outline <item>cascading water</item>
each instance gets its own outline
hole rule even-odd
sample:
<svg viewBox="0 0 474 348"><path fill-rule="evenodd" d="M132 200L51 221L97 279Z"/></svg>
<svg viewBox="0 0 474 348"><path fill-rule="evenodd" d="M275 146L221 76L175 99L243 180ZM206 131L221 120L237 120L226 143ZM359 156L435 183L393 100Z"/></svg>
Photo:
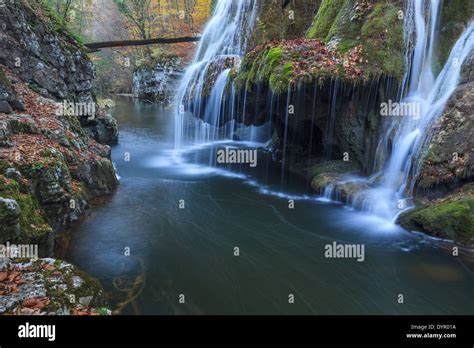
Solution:
<svg viewBox="0 0 474 348"><path fill-rule="evenodd" d="M474 51L474 22L471 22L455 44L443 69L435 79L432 69L433 61L433 50L437 37L437 24L440 6L440 1L434 0L429 2L429 11L425 12L426 4L423 0L410 1L407 21L413 20L416 39L410 68L405 79L408 83L408 90L401 102L417 106L421 113L399 117L398 123L391 122L385 135L387 140L394 134L392 141L393 147L385 168L379 176L383 178L382 182L375 188L364 191L354 197L353 204L387 218L394 219L402 211L411 206L405 200L411 196L420 165L424 147L431 137L430 131L433 123L442 112L447 101L458 84L461 67L465 59ZM411 33L405 33L408 38Z"/></svg>
<svg viewBox="0 0 474 348"><path fill-rule="evenodd" d="M194 144L199 144L217 140L220 132L219 128L222 115L222 102L224 97L227 80L231 65L238 65L247 45L247 40L251 35L256 13L256 5L254 0L219 0L212 16L204 31L192 64L186 71L180 85L177 97L177 104L175 130L175 148L179 149L187 142ZM213 73L218 74L207 99L202 97L206 94L206 82ZM234 124L231 120L230 125Z"/></svg>

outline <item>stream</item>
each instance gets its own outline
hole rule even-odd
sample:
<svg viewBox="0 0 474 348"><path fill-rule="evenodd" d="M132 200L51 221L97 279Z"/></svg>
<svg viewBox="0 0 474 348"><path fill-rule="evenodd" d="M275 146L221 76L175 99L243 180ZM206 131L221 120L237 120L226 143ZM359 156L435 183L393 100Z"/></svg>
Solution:
<svg viewBox="0 0 474 348"><path fill-rule="evenodd" d="M272 162L270 154L259 150L258 165L254 168L244 165L209 167L208 148L197 147L183 154L184 161L174 159L173 112L154 105L135 103L127 99L119 99L112 115L119 121L120 143L112 148L112 157L121 181L117 193L99 204L69 232L69 242L60 252L65 258L101 281L109 295L112 309L122 301L126 292L118 290L132 287L134 278L139 277L141 289L135 292L136 298L123 309L122 314L474 314L474 266L472 252L462 251L459 257L452 257L450 244L406 231L378 217L359 212L316 196L309 191L305 182L297 178L289 178L282 187L281 164ZM325 247L333 243L362 244L365 251L362 263L356 258L325 258ZM255 144L233 143L237 147L255 146ZM219 147L226 144L217 143L209 146Z"/></svg>

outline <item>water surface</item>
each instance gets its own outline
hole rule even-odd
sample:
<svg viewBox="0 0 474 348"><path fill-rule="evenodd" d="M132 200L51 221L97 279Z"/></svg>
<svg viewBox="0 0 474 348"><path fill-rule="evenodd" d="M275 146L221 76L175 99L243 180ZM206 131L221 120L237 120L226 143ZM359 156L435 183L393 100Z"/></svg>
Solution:
<svg viewBox="0 0 474 348"><path fill-rule="evenodd" d="M294 179L282 187L279 167L264 150L260 152L257 167L239 166L215 168L209 167L208 149L195 149L184 154L181 163L173 156L173 113L153 106L121 100L114 112L120 127L120 144L113 148L113 160L120 178L120 185L116 194L97 207L72 230L69 246L64 252L66 258L100 280L111 296L111 304L115 309L128 293L116 289L132 288L134 279L144 280L135 300L123 309L124 314L474 314L474 268L471 253L462 257L454 257L444 248L423 236L410 233L385 221L320 199L308 192L306 183ZM365 244L365 260L328 258L324 257L325 245L333 243ZM399 293L404 295L404 304L397 303ZM287 302L289 294L295 295L294 303ZM179 294L185 295L185 303L179 303ZM234 256L235 247L239 248L241 256ZM289 199L294 201L294 209L289 209Z"/></svg>

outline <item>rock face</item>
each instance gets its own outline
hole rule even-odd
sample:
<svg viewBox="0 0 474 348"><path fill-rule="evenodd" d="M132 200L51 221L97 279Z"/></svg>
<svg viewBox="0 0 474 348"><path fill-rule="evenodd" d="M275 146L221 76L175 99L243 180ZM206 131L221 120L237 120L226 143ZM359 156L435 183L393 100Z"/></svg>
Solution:
<svg viewBox="0 0 474 348"><path fill-rule="evenodd" d="M474 54L463 65L460 84L456 89L447 104L443 113L433 127L433 135L422 163L417 184L419 195L442 195L469 181L473 181L474 167L474 121L473 117L474 103Z"/></svg>
<svg viewBox="0 0 474 348"><path fill-rule="evenodd" d="M24 111L24 107L23 102L19 100L13 88L12 87L10 82L5 75L2 69L0 67L0 113L10 113L15 110L20 111Z"/></svg>
<svg viewBox="0 0 474 348"><path fill-rule="evenodd" d="M183 74L183 67L181 61L176 59L171 59L158 63L152 67L143 67L134 72L133 77L133 92L134 96L147 101L165 104L169 104L172 102L178 87L179 82Z"/></svg>
<svg viewBox="0 0 474 348"><path fill-rule="evenodd" d="M54 17L44 1L36 0L28 1L11 1L5 6L0 6L0 18L2 39L0 41L0 63L7 67L11 70L25 82L29 84L44 96L57 100L84 101L93 101L91 92L92 81L95 76L93 65L78 42L69 35L62 24Z"/></svg>
<svg viewBox="0 0 474 348"><path fill-rule="evenodd" d="M89 202L93 197L110 194L114 191L118 183L110 158L110 147L96 142L95 137L104 142L115 142L117 137L115 120L99 113L95 119L88 122L96 122L91 128L82 126L80 118L73 115L56 115L57 104L52 100L43 98L31 90L16 77L9 73L8 78L19 99L25 100L25 109L23 113L13 112L0 114L0 244L8 242L38 245L40 258L53 255L55 234L77 220L85 211Z"/></svg>
<svg viewBox="0 0 474 348"><path fill-rule="evenodd" d="M107 307L107 301L102 287L98 281L90 277L73 265L59 260L49 259L39 259L28 261L24 261L20 259L0 257L0 286L0 310L0 314L19 315L108 315L112 313Z"/></svg>
<svg viewBox="0 0 474 348"><path fill-rule="evenodd" d="M99 144L112 144L117 142L118 134L116 121L99 107L94 117L68 112L57 113L58 105L67 104L96 105L92 92L92 80L95 76L93 65L82 47L67 31L63 23L54 14L45 1L29 0L25 1L10 1L0 7L1 38L0 45L0 198L0 243L9 242L38 245L40 256L51 256L54 251L55 234L77 220L84 212L93 197L112 193L118 183L110 158L110 147Z"/></svg>

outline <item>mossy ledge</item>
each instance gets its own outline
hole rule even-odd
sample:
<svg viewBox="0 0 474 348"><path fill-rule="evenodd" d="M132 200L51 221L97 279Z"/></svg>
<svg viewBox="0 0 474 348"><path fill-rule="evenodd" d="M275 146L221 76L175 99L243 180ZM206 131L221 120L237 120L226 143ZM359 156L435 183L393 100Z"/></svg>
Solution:
<svg viewBox="0 0 474 348"><path fill-rule="evenodd" d="M466 185L456 193L445 198L421 204L416 208L401 214L399 221L400 225L409 230L423 232L440 238L454 240L460 244L471 248L474 247L474 184L471 183Z"/></svg>
<svg viewBox="0 0 474 348"><path fill-rule="evenodd" d="M370 68L369 61L366 57L360 45L340 54L337 50L326 45L319 39L297 39L291 40L273 41L261 46L256 47L245 56L238 71L230 74L230 78L234 80L237 90L244 87L251 92L253 85L260 83L268 84L274 93L279 94L301 83L316 82L322 84L325 80L337 77L344 81L362 83L372 77L373 72Z"/></svg>

